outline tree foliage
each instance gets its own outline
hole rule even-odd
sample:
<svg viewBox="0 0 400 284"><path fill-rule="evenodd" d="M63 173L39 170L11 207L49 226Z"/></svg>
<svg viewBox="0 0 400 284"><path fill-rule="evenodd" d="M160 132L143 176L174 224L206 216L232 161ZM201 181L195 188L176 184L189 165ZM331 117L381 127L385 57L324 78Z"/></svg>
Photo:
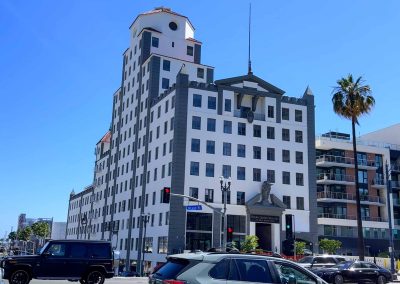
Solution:
<svg viewBox="0 0 400 284"><path fill-rule="evenodd" d="M251 251L256 249L259 245L258 241L259 239L257 236L253 235L247 235L241 245L241 250L247 252Z"/></svg>
<svg viewBox="0 0 400 284"><path fill-rule="evenodd" d="M303 255L304 253L304 251L306 247L306 243L305 242L297 241L295 242L296 254L297 255Z"/></svg>
<svg viewBox="0 0 400 284"><path fill-rule="evenodd" d="M24 241L28 241L30 238L32 234L32 230L31 227L28 226L22 229L23 230L18 230L17 233L17 238L20 240Z"/></svg>
<svg viewBox="0 0 400 284"><path fill-rule="evenodd" d="M341 248L342 244L342 242L337 240L333 240L324 238L319 241L319 246L323 251L328 253L331 254L335 254L338 249Z"/></svg>
<svg viewBox="0 0 400 284"><path fill-rule="evenodd" d="M9 233L8 238L9 239L13 241L16 240L17 236L17 233L14 231L13 231Z"/></svg>
<svg viewBox="0 0 400 284"><path fill-rule="evenodd" d="M39 238L45 238L49 236L50 232L49 224L45 222L36 222L31 226L34 235Z"/></svg>

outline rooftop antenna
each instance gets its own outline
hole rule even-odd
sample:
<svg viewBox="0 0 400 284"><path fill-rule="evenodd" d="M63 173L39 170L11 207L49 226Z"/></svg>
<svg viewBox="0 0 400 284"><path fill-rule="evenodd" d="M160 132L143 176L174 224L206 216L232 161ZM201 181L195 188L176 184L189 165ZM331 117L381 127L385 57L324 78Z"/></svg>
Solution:
<svg viewBox="0 0 400 284"><path fill-rule="evenodd" d="M248 74L250 75L254 73L252 73L251 62L251 3L249 3L249 17L248 34Z"/></svg>

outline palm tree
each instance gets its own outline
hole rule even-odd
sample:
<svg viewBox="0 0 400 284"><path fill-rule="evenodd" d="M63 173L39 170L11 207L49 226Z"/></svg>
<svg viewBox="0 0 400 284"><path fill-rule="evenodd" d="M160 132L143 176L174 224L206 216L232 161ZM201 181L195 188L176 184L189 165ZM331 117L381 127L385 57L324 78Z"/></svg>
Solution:
<svg viewBox="0 0 400 284"><path fill-rule="evenodd" d="M337 81L338 86L334 87L332 100L334 112L339 115L352 121L352 132L353 150L355 170L356 204L357 210L358 247L358 252L360 260L364 260L364 242L362 226L362 222L360 198L358 176L358 166L357 153L356 138L355 125L359 124L358 119L361 115L366 114L370 112L375 103L375 99L371 95L371 90L369 85L363 85L364 81L361 76L354 82L353 77L350 73L346 78L342 78Z"/></svg>

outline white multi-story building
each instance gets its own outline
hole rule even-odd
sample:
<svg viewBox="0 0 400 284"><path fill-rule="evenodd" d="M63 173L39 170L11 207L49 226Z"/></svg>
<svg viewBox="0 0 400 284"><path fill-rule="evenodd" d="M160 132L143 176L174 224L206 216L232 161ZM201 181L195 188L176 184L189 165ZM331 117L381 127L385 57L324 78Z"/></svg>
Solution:
<svg viewBox="0 0 400 284"><path fill-rule="evenodd" d="M227 224L233 231L232 241L242 241L245 235L254 234L260 238L260 248L280 252L282 242L285 238L284 214L294 214L296 238L314 243L317 235L315 163L314 96L309 88L298 98L284 96L284 91L252 74L214 81L214 67L201 64L201 42L194 39L194 29L189 19L166 8L157 8L137 17L130 28L130 45L123 55L122 85L113 96L112 124L108 133L97 143L94 184L78 194L71 194L68 215L67 238L109 239L121 253L121 258L132 264L143 256L148 267L164 261L166 254L195 249L205 250L220 246L223 232L221 216L205 206L196 211L187 211L188 200L172 195L169 204L161 203L161 193L164 187L171 187L172 193L188 195L206 202L217 208L223 207L219 176L231 177L232 181L227 200ZM139 216L149 216L147 222Z"/></svg>

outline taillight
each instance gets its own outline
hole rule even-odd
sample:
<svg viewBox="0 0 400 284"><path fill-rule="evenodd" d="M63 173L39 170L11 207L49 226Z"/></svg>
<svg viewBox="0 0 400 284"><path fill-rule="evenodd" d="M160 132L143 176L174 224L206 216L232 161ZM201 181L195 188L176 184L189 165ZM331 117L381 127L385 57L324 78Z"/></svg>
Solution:
<svg viewBox="0 0 400 284"><path fill-rule="evenodd" d="M163 280L163 282L161 283L166 284L185 284L186 282L187 281L178 280L174 280L171 279L167 280Z"/></svg>

